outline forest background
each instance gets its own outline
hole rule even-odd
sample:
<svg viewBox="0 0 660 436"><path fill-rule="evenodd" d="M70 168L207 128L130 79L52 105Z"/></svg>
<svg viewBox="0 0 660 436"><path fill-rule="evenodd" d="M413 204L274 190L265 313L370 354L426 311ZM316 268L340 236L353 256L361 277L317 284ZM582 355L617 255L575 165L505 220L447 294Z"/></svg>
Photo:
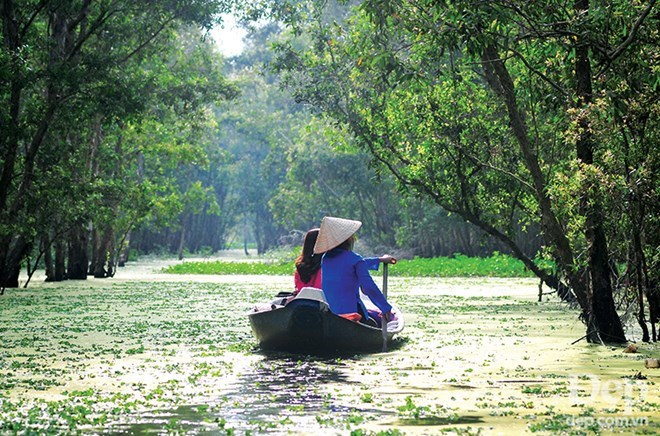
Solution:
<svg viewBox="0 0 660 436"><path fill-rule="evenodd" d="M299 245L301 235L328 214L362 220L361 241L371 252L394 251L408 257L510 254L581 311L590 341L626 341L613 297L634 306L646 340L657 339L656 324L660 316L660 225L658 127L660 68L658 12L654 1L554 2L519 4L510 1L468 2L395 1L246 3L229 1L42 1L3 1L0 64L0 289L18 286L19 270L44 265L49 281L111 277L129 253L212 253L232 246L255 247L258 255L283 245ZM207 36L221 14L233 11L248 28L244 53L226 60Z"/></svg>

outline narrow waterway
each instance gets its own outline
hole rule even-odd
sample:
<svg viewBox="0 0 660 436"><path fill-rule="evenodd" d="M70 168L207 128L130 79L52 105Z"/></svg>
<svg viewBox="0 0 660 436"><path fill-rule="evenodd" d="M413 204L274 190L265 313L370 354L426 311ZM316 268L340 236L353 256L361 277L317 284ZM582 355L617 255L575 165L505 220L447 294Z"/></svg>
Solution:
<svg viewBox="0 0 660 436"><path fill-rule="evenodd" d="M292 287L291 277L237 276L178 276L159 273L166 262L152 260L129 264L112 279L51 284L36 276L28 289L10 290L0 299L0 433L14 431L108 433L160 433L379 434L436 434L445 432L468 434L508 434L526 432L660 432L660 369L645 369L644 358L660 357L658 344L639 344L638 354L623 353L623 349L575 342L585 331L575 312L551 296L537 303L538 282L531 279L389 279L389 296L405 313L406 327L389 353L320 357L260 352L253 340L246 314L252 306ZM639 341L640 335L632 324L627 337Z"/></svg>

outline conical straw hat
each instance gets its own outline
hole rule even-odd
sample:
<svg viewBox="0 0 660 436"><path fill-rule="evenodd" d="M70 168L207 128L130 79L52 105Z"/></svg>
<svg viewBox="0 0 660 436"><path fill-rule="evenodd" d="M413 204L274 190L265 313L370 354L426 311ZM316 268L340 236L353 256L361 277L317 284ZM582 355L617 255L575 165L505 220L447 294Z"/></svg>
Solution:
<svg viewBox="0 0 660 436"><path fill-rule="evenodd" d="M356 232L361 227L362 223L359 221L345 219L333 217L324 217L321 224L319 234L314 249L314 253L317 254L325 252L340 245Z"/></svg>

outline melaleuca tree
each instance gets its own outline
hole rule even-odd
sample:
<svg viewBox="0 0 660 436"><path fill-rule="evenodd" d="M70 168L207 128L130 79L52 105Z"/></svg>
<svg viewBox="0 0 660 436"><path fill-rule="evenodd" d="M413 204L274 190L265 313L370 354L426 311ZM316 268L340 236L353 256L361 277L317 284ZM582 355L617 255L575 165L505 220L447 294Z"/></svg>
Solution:
<svg viewBox="0 0 660 436"><path fill-rule="evenodd" d="M175 41L140 66L146 87L133 95L139 95L146 107L127 122L118 120L121 124L109 129L105 148L110 152L106 159L100 159L99 169L94 177L98 180L112 180L118 196L104 196L106 215L100 215L96 227L109 229L110 235L103 231L96 235L96 241L106 241L98 244L92 272L97 277L110 275L120 248L117 244L123 240L130 229L149 225L155 229L166 226L178 229L178 248L181 253L194 218L205 213L218 214L218 204L213 187L203 181L212 164L210 150L215 145L216 125L212 108L218 101L234 98L238 90L223 76L221 58L210 43L203 41L200 33L191 29L181 29Z"/></svg>
<svg viewBox="0 0 660 436"><path fill-rule="evenodd" d="M268 205L274 191L283 177L283 169L278 152L280 142L287 139L289 124L285 121L294 117L286 106L286 101L277 94L277 89L268 85L262 76L248 70L241 73L238 80L241 85L242 97L229 107L224 106L218 120L221 132L218 139L220 148L228 154L229 206L234 212L244 244L251 238L257 243L257 250L260 255L277 245L279 238L284 232L275 221Z"/></svg>
<svg viewBox="0 0 660 436"><path fill-rule="evenodd" d="M373 246L394 247L396 242L394 228L399 218L399 206L400 194L396 192L393 180L389 175L381 177L370 164L369 155L354 146L349 136L322 121L307 115L299 119L300 125L296 132L294 144L283 151L286 156L286 178L280 185L270 203L276 218L288 228L305 231L318 226L325 215L349 217L363 222L359 236Z"/></svg>
<svg viewBox="0 0 660 436"><path fill-rule="evenodd" d="M35 187L43 184L40 179L44 172L39 162L47 147L69 142L65 135L52 131L58 120L75 119L93 126L94 120L74 115L90 101L113 104L112 113L120 106L127 111L140 111L139 95L121 93L126 89L118 85L130 80L129 75L135 71L129 64L142 61L160 50L159 44L172 40L174 30L184 23L209 28L219 13L227 10L231 1L158 1L136 2L120 0L93 2L86 0L22 2L8 0L3 2L0 14L2 21L0 84L0 247L0 288L16 286L21 263L33 246L37 237L34 221L38 215L30 207L41 202L36 196L41 191ZM133 103L139 107L128 108Z"/></svg>
<svg viewBox="0 0 660 436"><path fill-rule="evenodd" d="M626 140L615 112L617 81L627 77L618 67L630 62L642 74L635 77L654 103L652 71L658 67L653 47L657 46L657 14L653 14L654 2L620 2L604 5L579 0L568 6L563 3L476 2L376 1L363 2L346 24L326 22L320 13L299 27L308 29L314 41L312 48L303 51L282 43L278 67L299 99L349 127L359 142L403 183L504 242L516 255L548 285L558 290L566 298L575 298L580 305L590 341L624 342L625 335L614 304L611 241L616 233L607 234L621 218L607 215L614 205L607 181L625 173L609 173L608 156ZM515 241L516 224L540 226L548 254L558 267L549 271L523 252ZM642 161L655 162L652 155ZM603 117L613 123L600 123Z"/></svg>
<svg viewBox="0 0 660 436"><path fill-rule="evenodd" d="M247 215L246 221L259 246L264 247L263 236L269 232L274 236L269 245L275 245L278 239L293 229L303 233L310 228L317 227L324 215L344 216L362 220L363 224L361 235L374 244L393 246L395 233L393 229L399 197L394 188L391 177L383 183L377 184L378 175L374 169L369 167L369 157L362 151L357 150L344 133L313 117L304 107L293 101L289 93L280 89L278 78L262 68L272 57L267 48L282 37L279 26L271 24L249 32L245 53L232 61L232 74L238 78L245 91L239 105L231 103L221 116L222 136L221 143L234 160L230 170L234 175L232 194L236 211Z"/></svg>

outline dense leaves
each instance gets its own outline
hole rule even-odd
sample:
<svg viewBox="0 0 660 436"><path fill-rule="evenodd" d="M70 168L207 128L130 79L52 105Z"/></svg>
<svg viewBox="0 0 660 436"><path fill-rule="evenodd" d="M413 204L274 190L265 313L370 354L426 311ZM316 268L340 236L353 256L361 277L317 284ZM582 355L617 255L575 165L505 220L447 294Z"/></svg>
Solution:
<svg viewBox="0 0 660 436"><path fill-rule="evenodd" d="M582 308L591 340L625 340L612 298L613 284L620 274L610 266L615 262L628 262L627 281L623 287L631 290L638 287L640 308L645 297L651 300L650 315L655 333L658 281L645 262L657 249L653 214L640 210L639 195L657 195L657 179L640 192L630 176L658 159L646 139L658 135L648 120L657 120L657 12L653 15L654 2L620 2L606 6L582 1L568 7L562 3L470 2L384 1L364 1L344 23L324 21L322 12L301 26L315 42L306 50L298 50L293 43L280 45L277 67L298 99L345 126L374 158L395 175L400 184L474 224L499 240L550 286L563 291L567 284ZM558 270L548 270L519 248L515 228L533 224L542 230L547 256L555 260ZM626 107L628 101L641 99L647 102L641 119ZM626 226L632 216L638 223ZM643 307L638 318L644 325Z"/></svg>
<svg viewBox="0 0 660 436"><path fill-rule="evenodd" d="M231 98L237 93L222 76L216 56L209 45L201 43L199 28L209 28L231 3L222 1L188 2L150 1L146 3L108 0L101 2L78 1L4 2L2 13L0 112L2 135L0 142L0 288L16 285L21 262L34 251L46 255L49 279L62 280L65 246L72 245L81 249L69 249L68 276L83 279L87 273L88 224L93 225L91 271L96 276L112 275L117 243L135 223L148 216L156 195L179 197L187 188L174 186L166 178L167 160L180 164L197 158L194 148L201 143L209 121L208 104L220 99ZM157 168L155 174L144 167L145 156L154 158L146 162ZM53 244L56 252L54 262L50 257Z"/></svg>

